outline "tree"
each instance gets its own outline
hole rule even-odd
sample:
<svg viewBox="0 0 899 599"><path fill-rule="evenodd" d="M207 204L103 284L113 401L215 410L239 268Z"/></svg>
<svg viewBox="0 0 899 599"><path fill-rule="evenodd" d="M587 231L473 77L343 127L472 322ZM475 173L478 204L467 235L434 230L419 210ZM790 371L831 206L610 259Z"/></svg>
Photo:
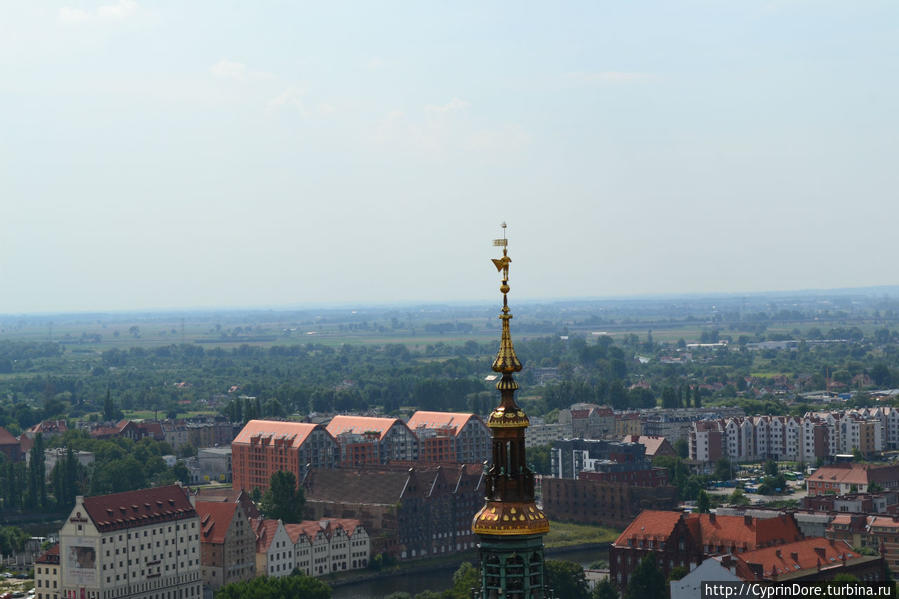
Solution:
<svg viewBox="0 0 899 599"><path fill-rule="evenodd" d="M689 445L686 439L682 438L675 441L674 448L678 456L682 459L687 459L689 456Z"/></svg>
<svg viewBox="0 0 899 599"><path fill-rule="evenodd" d="M481 583L479 570L470 562L463 562L453 575L453 588L448 592L450 596L448 599L468 599L471 595L471 588L479 588Z"/></svg>
<svg viewBox="0 0 899 599"><path fill-rule="evenodd" d="M708 494L705 490L701 490L698 495L697 504L697 511L700 513L709 513L710 509L710 499Z"/></svg>
<svg viewBox="0 0 899 599"><path fill-rule="evenodd" d="M777 476L779 471L777 463L772 459L770 459L765 462L764 467L765 474L771 476Z"/></svg>
<svg viewBox="0 0 899 599"><path fill-rule="evenodd" d="M325 583L315 578L309 576L293 574L285 577L260 577L223 586L215 595L215 599L291 599L299 597L306 599L330 599L332 594L331 588Z"/></svg>
<svg viewBox="0 0 899 599"><path fill-rule="evenodd" d="M732 469L730 461L725 456L716 461L713 476L717 480L730 480L732 477Z"/></svg>
<svg viewBox="0 0 899 599"><path fill-rule="evenodd" d="M666 580L657 566L655 555L651 553L642 559L633 572L630 580L623 594L623 599L650 599L663 598L668 596Z"/></svg>
<svg viewBox="0 0 899 599"><path fill-rule="evenodd" d="M592 599L618 599L619 597L618 591L608 578L606 578L598 582L595 586L592 595Z"/></svg>
<svg viewBox="0 0 899 599"><path fill-rule="evenodd" d="M574 562L555 560L547 560L545 564L546 582L547 586L553 589L555 596L570 599L589 599L590 595L583 569L580 565Z"/></svg>
<svg viewBox="0 0 899 599"><path fill-rule="evenodd" d="M551 475L551 446L546 445L528 448L527 452L527 456L531 461L531 465L536 474Z"/></svg>
<svg viewBox="0 0 899 599"><path fill-rule="evenodd" d="M268 519L279 519L285 523L297 523L302 520L305 501L303 490L298 488L296 478L292 472L277 471L271 475L269 489L264 493L261 503L261 510Z"/></svg>
<svg viewBox="0 0 899 599"><path fill-rule="evenodd" d="M728 500L731 504L740 506L744 505L748 505L750 502L746 496L742 489L735 489L730 495Z"/></svg>

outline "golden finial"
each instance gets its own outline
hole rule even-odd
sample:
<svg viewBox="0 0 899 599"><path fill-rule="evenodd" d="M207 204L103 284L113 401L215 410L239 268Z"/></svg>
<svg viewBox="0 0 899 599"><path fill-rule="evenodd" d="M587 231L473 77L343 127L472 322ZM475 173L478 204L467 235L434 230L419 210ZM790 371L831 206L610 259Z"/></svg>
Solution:
<svg viewBox="0 0 899 599"><path fill-rule="evenodd" d="M509 326L509 321L512 317L508 305L507 295L510 290L508 283L509 277L508 273L511 260L508 255L508 241L506 237L506 230L507 226L505 222L500 225L503 229L503 238L494 240L492 245L503 248L503 256L499 259L491 259L498 272L502 272L502 282L500 289L503 295L503 304L502 313L499 317L502 321L502 332L500 349L493 366L494 371L509 375L522 369L521 364L514 352ZM505 384L510 385L515 383L510 379L506 380L505 376L499 385Z"/></svg>

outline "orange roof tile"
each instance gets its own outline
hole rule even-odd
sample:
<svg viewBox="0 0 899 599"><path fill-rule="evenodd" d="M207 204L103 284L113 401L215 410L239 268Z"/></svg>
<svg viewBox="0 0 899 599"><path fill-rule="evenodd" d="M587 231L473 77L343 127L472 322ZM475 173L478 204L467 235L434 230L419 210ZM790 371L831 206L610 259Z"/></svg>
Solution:
<svg viewBox="0 0 899 599"><path fill-rule="evenodd" d="M201 529L201 542L206 543L222 544L238 507L238 503L222 502L211 502L197 501L195 508L200 519Z"/></svg>
<svg viewBox="0 0 899 599"><path fill-rule="evenodd" d="M643 510L620 535L614 544L618 546L628 545L628 539L649 537L658 538L667 538L673 531L676 524L680 521L684 514L676 511Z"/></svg>
<svg viewBox="0 0 899 599"><path fill-rule="evenodd" d="M394 418L384 418L341 415L336 415L327 426L328 432L335 437L340 434L347 433L362 434L368 432L378 432L381 440L389 430L396 424L404 425L401 420Z"/></svg>
<svg viewBox="0 0 899 599"><path fill-rule="evenodd" d="M802 535L792 516L784 515L773 518L749 518L749 524L745 516L716 516L713 521L710 514L692 514L687 518L691 523L695 522L698 526L693 528L699 535L697 539L702 545L723 546L726 551L732 546L751 550L771 544L780 544L792 542L801 539Z"/></svg>
<svg viewBox="0 0 899 599"><path fill-rule="evenodd" d="M238 444L250 445L252 438L258 436L262 437L283 438L289 440L291 448L299 448L314 429L325 428L320 425L309 423L266 420L250 420L231 443Z"/></svg>
<svg viewBox="0 0 899 599"><path fill-rule="evenodd" d="M270 546L277 532L280 522L279 520L255 518L251 520L252 526L257 538L256 549L256 553L267 553Z"/></svg>
<svg viewBox="0 0 899 599"><path fill-rule="evenodd" d="M739 554L738 558L747 563L761 566L763 574L766 578L791 574L798 571L841 564L844 557L848 562L861 557L844 541L834 541L820 537L810 538L782 545L758 549Z"/></svg>
<svg viewBox="0 0 899 599"><path fill-rule="evenodd" d="M18 445L19 441L6 429L0 426L0 445Z"/></svg>
<svg viewBox="0 0 899 599"><path fill-rule="evenodd" d="M410 429L414 430L420 427L431 428L437 428L454 427L456 437L460 434L462 429L472 418L479 419L478 417L471 413L439 412L418 410L412 415L407 424Z"/></svg>

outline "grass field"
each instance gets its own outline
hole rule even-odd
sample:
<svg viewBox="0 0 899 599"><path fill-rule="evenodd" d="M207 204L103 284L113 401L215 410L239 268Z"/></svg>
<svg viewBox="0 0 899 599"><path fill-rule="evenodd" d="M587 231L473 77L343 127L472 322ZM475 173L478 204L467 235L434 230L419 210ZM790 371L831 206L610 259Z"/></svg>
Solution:
<svg viewBox="0 0 899 599"><path fill-rule="evenodd" d="M545 546L549 548L571 546L592 543L612 543L621 532L605 527L550 521L550 531L545 538Z"/></svg>

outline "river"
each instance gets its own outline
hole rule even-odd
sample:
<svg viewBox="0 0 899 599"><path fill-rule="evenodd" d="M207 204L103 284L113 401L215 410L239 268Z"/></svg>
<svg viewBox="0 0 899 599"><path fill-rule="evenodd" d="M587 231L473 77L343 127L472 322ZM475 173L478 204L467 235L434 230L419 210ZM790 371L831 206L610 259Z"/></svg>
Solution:
<svg viewBox="0 0 899 599"><path fill-rule="evenodd" d="M425 590L442 591L452 586L452 575L458 567L454 566L447 567L443 566L427 572L392 577L334 587L332 599L380 599L394 592L407 592L413 596ZM579 563L586 568L597 560L608 560L608 549L595 549L591 550L579 550L561 553L551 553L546 559L571 561Z"/></svg>

